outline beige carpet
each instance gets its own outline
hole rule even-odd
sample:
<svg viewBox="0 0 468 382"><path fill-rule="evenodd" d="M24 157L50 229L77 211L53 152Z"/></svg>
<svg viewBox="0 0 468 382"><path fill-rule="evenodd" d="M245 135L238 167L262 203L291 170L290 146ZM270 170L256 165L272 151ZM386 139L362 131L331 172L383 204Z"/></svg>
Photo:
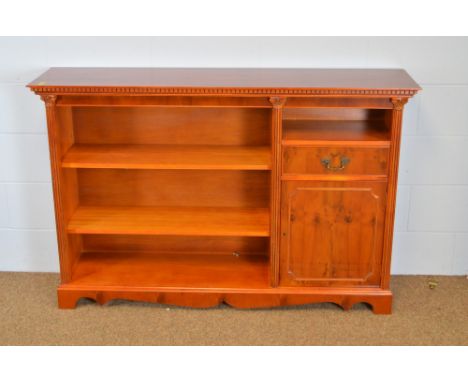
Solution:
<svg viewBox="0 0 468 382"><path fill-rule="evenodd" d="M323 304L271 309L237 310L225 306L209 309L193 309L120 301L113 302L103 307L88 301L81 301L75 310L57 310L55 289L59 277L55 274L21 273L0 273L0 345L334 345L468 345L468 280L464 277L453 277L399 276L392 279L392 287L394 294L394 314L389 316L374 315L365 305L357 305L347 313L332 304ZM428 280L435 280L439 283L434 290L428 287Z"/></svg>

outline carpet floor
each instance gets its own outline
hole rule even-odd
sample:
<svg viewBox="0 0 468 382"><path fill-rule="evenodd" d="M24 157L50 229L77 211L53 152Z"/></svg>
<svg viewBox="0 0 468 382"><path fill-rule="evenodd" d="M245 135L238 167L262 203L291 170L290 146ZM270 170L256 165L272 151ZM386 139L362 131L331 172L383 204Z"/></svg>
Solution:
<svg viewBox="0 0 468 382"><path fill-rule="evenodd" d="M468 345L468 278L461 277L396 276L392 278L392 289L394 293L394 311L391 316L374 315L367 306L359 304L346 313L333 304L320 304L270 309L237 310L223 305L219 307L207 309L195 309L122 301L114 301L102 307L87 300L81 300L75 310L58 310L56 303L56 288L59 275L39 273L18 273L2 272L0 276L0 345ZM427 283L434 279L438 285L431 290Z"/></svg>

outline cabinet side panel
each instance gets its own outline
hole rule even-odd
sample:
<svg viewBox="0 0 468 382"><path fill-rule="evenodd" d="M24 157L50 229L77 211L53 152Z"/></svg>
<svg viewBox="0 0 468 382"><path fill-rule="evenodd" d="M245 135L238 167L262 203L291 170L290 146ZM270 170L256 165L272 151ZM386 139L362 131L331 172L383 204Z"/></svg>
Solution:
<svg viewBox="0 0 468 382"><path fill-rule="evenodd" d="M46 107L51 166L53 186L56 226L60 261L61 279L63 283L70 281L74 264L77 262L81 249L81 240L79 236L72 236L67 234L66 229L66 225L71 215L78 205L78 196L77 177L76 170L62 169L61 164L61 160L65 152L70 148L74 141L73 134L73 121L71 108L59 108L55 106L56 96L43 96Z"/></svg>
<svg viewBox="0 0 468 382"><path fill-rule="evenodd" d="M395 98L390 100L392 101L394 108L390 116L387 120L391 127L391 143L389 161L388 183L387 196L387 204L384 233L384 241L382 267L382 276L381 287L384 289L389 289L390 283L390 272L394 225L397 187L399 159L401 136L403 109L408 100L404 98Z"/></svg>

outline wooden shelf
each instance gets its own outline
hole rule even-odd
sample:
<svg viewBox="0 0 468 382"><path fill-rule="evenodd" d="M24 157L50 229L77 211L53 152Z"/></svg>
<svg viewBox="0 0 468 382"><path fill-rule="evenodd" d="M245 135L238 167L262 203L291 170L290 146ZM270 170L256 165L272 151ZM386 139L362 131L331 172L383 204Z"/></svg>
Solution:
<svg viewBox="0 0 468 382"><path fill-rule="evenodd" d="M282 141L283 145L311 145L334 144L345 144L350 145L357 144L361 144L386 147L390 147L390 133L383 121L377 120L354 120L350 121L344 120L283 120L283 137Z"/></svg>
<svg viewBox="0 0 468 382"><path fill-rule="evenodd" d="M69 168L102 168L125 169L168 169L229 170L269 170L271 166L271 156L269 147L252 147L246 146L242 147L226 146L168 145L112 145L73 145L65 155L62 162L62 167Z"/></svg>
<svg viewBox="0 0 468 382"><path fill-rule="evenodd" d="M138 234L202 236L241 236L264 237L269 236L269 210L265 208L239 208L227 207L223 208L209 207L111 207L83 206L78 208L72 216L68 224L68 232L74 234Z"/></svg>
<svg viewBox="0 0 468 382"><path fill-rule="evenodd" d="M268 273L268 257L259 255L242 255L238 257L231 255L201 254L168 254L133 252L86 252L81 255L73 273L72 281L66 285L93 287L117 286L122 287L156 287L205 288L245 288L246 284L253 288L265 288L269 286Z"/></svg>

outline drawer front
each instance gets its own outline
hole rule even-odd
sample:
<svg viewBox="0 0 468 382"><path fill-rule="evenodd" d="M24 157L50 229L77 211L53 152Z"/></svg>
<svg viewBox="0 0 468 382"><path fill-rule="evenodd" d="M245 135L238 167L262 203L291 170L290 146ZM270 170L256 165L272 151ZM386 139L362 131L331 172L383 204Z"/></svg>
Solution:
<svg viewBox="0 0 468 382"><path fill-rule="evenodd" d="M283 173L286 174L350 175L387 175L388 161L388 156L389 152L388 148L373 148L329 147L314 147L292 146L287 146L283 148Z"/></svg>

